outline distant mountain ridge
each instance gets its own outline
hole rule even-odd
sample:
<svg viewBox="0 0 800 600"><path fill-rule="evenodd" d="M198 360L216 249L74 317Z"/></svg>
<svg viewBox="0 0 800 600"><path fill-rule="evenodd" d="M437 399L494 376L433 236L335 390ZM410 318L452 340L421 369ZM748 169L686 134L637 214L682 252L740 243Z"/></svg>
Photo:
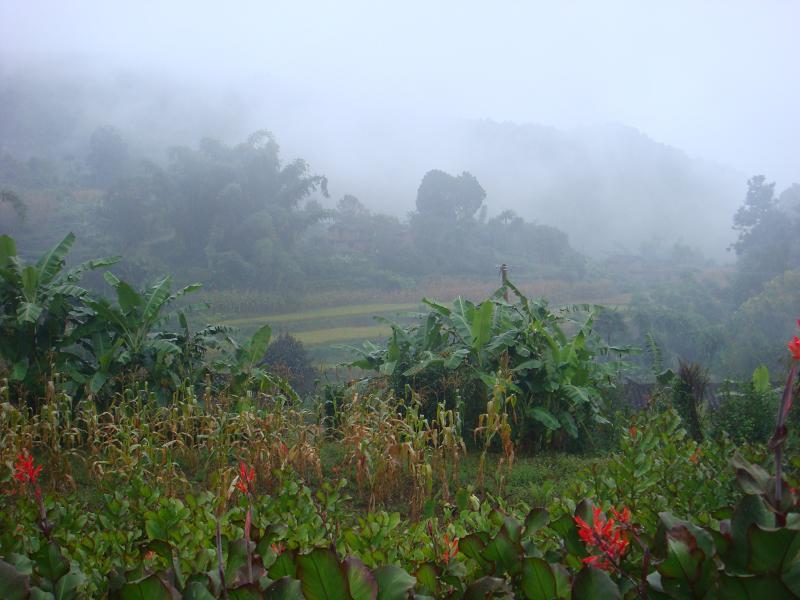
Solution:
<svg viewBox="0 0 800 600"><path fill-rule="evenodd" d="M313 166L329 175L334 190L346 189L372 208L388 207L398 214L413 209L417 184L428 169L437 168L454 173L467 170L476 176L486 190L490 215L510 208L527 219L555 226L567 232L574 247L585 252L605 254L670 248L676 241L701 250L706 256L721 260L730 260L726 248L735 239L731 227L733 214L745 196L747 175L711 162L692 158L680 150L658 142L631 127L615 124L566 130L535 124L500 123L486 119L476 120L427 121L408 126L377 122L370 127L384 143L365 143L344 130L330 137L334 140L348 140L348 152L337 153L334 146L326 146L325 138L317 139L309 158Z"/></svg>

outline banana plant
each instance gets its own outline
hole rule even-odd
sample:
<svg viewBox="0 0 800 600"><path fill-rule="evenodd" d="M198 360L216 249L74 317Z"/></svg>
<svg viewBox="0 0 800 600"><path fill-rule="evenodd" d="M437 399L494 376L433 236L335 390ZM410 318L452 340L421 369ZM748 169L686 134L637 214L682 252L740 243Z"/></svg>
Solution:
<svg viewBox="0 0 800 600"><path fill-rule="evenodd" d="M229 336L227 340L231 349L219 360L215 362L213 367L215 372L228 375L229 391L236 393L248 392L254 389L265 390L276 390L292 401L298 400L298 396L287 381L267 371L263 364L264 357L272 336L272 331L270 325L266 324L261 327L248 339L241 343Z"/></svg>
<svg viewBox="0 0 800 600"><path fill-rule="evenodd" d="M82 369L74 369L70 374L77 380L87 385L90 392L97 395L114 378L137 380L144 379L152 382L157 390L170 390L179 387L181 382L177 371L172 367L180 362L184 350L178 333L164 330L163 326L173 315L166 308L181 296L197 290L201 284L192 284L171 292L171 277L164 277L154 284L139 291L108 271L103 277L116 293L116 303L104 297L86 299L87 308L91 311L91 318L82 326L73 331L71 338L75 344L75 356L82 359Z"/></svg>
<svg viewBox="0 0 800 600"><path fill-rule="evenodd" d="M85 306L88 292L78 284L84 272L117 263L118 257L103 258L85 262L71 269L65 269L66 257L76 237L71 233L30 265L18 256L15 241L7 235L0 236L0 349L0 358L9 371L9 379L23 383L28 392L40 389L45 375L69 365L72 359L70 354L65 352L70 330L81 325L87 317Z"/></svg>
<svg viewBox="0 0 800 600"><path fill-rule="evenodd" d="M624 353L628 349L608 347L592 330L595 308L587 305L566 307L554 313L544 300L532 302L511 283L507 283L489 298L477 304L458 297L450 307L428 299L422 300L430 310L416 315L418 322L404 327L391 322L392 334L384 347L370 343L354 350L361 356L351 366L377 371L380 377L388 378L397 394L403 395L407 386L428 400L428 409L443 399L454 405L456 394L465 399L466 408L465 420L472 425L485 406L490 391L496 386L500 370L510 370L513 380L503 382L519 401L518 409L524 417L517 428L518 437L541 446L563 436L578 438L580 427L593 420L602 422L602 391L612 386L621 364L604 357ZM505 300L509 290L517 296L514 303Z"/></svg>

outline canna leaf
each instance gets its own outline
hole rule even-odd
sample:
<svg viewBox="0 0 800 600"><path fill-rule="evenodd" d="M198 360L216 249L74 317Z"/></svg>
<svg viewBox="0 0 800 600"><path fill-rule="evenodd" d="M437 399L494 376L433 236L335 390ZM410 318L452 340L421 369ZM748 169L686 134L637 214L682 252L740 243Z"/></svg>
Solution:
<svg viewBox="0 0 800 600"><path fill-rule="evenodd" d="M309 600L349 600L348 583L344 573L340 567L337 556L331 549L317 548L308 553L297 557L297 575L300 580L304 596Z"/></svg>
<svg viewBox="0 0 800 600"><path fill-rule="evenodd" d="M416 583L416 578L407 573L404 569L393 565L388 565L376 569L373 574L377 582L378 588L377 600L404 600L408 598L409 594L413 589Z"/></svg>

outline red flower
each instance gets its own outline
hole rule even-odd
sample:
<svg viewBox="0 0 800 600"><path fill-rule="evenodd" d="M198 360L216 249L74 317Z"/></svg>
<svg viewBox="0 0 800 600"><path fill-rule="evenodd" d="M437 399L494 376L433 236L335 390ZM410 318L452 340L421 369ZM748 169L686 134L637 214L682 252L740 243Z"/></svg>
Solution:
<svg viewBox="0 0 800 600"><path fill-rule="evenodd" d="M588 550L596 553L582 560L584 563L609 571L613 570L627 550L629 543L624 531L625 526L630 523L630 511L625 507L621 513L611 509L616 518L608 519L603 516L600 507L595 507L593 514L593 525L591 526L578 516L573 517L578 527L579 535L586 545Z"/></svg>
<svg viewBox="0 0 800 600"><path fill-rule="evenodd" d="M14 478L21 483L29 483L33 485L37 484L39 475L42 469L42 466L34 466L34 460L32 456L25 451L23 453L18 455L15 465L15 469Z"/></svg>
<svg viewBox="0 0 800 600"><path fill-rule="evenodd" d="M274 553L279 556L285 551L286 547L284 543L280 542L276 543L271 543L271 548Z"/></svg>
<svg viewBox="0 0 800 600"><path fill-rule="evenodd" d="M445 564L449 564L450 561L457 555L458 551L458 545L459 539L457 538L450 539L449 535L445 534L444 536L443 545L442 559Z"/></svg>
<svg viewBox="0 0 800 600"><path fill-rule="evenodd" d="M250 485L254 480L255 476L255 471L253 467L249 467L249 472L247 463L241 462L239 468L238 480L236 483L236 487L243 493L248 494Z"/></svg>
<svg viewBox="0 0 800 600"><path fill-rule="evenodd" d="M794 360L800 360L800 339L798 336L794 336L792 341L788 342L788 347L791 353Z"/></svg>
<svg viewBox="0 0 800 600"><path fill-rule="evenodd" d="M627 525L631 523L630 522L631 514L629 508L624 507L622 513L619 512L614 508L612 506L611 511L614 515L615 518L619 523Z"/></svg>

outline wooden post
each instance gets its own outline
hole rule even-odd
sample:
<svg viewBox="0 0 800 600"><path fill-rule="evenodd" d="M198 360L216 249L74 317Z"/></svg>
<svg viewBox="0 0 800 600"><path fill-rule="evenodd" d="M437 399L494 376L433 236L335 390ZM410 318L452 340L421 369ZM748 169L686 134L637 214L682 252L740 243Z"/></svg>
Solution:
<svg viewBox="0 0 800 600"><path fill-rule="evenodd" d="M501 279L503 287L508 283L508 267L504 262L500 267ZM507 303L509 300L508 290L507 286L504 290L504 299Z"/></svg>

